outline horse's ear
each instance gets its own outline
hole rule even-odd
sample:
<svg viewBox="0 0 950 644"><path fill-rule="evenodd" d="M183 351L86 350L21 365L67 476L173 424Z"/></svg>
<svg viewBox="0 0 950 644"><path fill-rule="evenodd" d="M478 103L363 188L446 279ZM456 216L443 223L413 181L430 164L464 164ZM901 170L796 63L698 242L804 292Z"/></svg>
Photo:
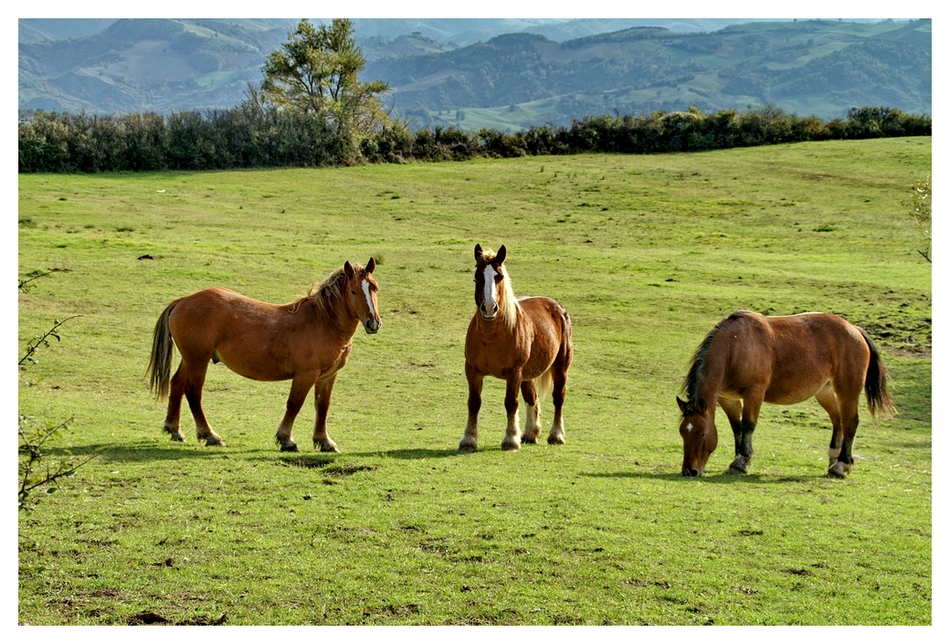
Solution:
<svg viewBox="0 0 950 644"><path fill-rule="evenodd" d="M496 255L495 259L495 263L500 264L504 263L506 256L506 249L505 245L502 245Z"/></svg>
<svg viewBox="0 0 950 644"><path fill-rule="evenodd" d="M677 396L676 399L677 402L682 414L685 415L687 410L687 404L686 402L682 400Z"/></svg>
<svg viewBox="0 0 950 644"><path fill-rule="evenodd" d="M346 261L344 265L344 272L347 277L350 278L354 277L355 272L352 266L349 261Z"/></svg>
<svg viewBox="0 0 950 644"><path fill-rule="evenodd" d="M704 398L698 398L696 402L696 408L697 412L701 415L705 414L707 410L706 402Z"/></svg>
<svg viewBox="0 0 950 644"><path fill-rule="evenodd" d="M482 259L483 253L482 249L480 245L481 244L476 244L475 247L474 251L474 255L476 262L480 261Z"/></svg>
<svg viewBox="0 0 950 644"><path fill-rule="evenodd" d="M367 274L372 274L376 267L375 257L371 257L365 269Z"/></svg>

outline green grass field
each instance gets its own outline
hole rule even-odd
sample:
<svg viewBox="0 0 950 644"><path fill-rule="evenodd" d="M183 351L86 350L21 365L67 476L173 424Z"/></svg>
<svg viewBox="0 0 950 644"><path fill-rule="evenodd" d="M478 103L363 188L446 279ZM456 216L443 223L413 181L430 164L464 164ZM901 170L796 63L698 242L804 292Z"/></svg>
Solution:
<svg viewBox="0 0 950 644"><path fill-rule="evenodd" d="M98 456L18 519L20 624L126 624L149 612L177 624L517 624L916 625L932 623L931 273L905 205L913 182L931 173L931 138L804 144L665 156L595 155L277 171L73 176L19 175L19 275L56 270L19 298L19 350L62 318L61 341L39 349L39 364L20 367L18 411L42 424L71 421L47 458ZM204 409L226 448L196 444L192 419L183 412L184 445L161 433L165 407L150 395L144 374L155 321L170 299L219 285L274 303L290 302L346 261L364 263L375 255L383 326L375 337L358 330L351 359L337 380L328 425L342 455L312 451L312 395L296 421L297 454L281 454L273 440L290 384L249 382L219 365L208 369ZM733 452L724 434L701 479L683 479L676 395L693 351L714 323L740 307L775 315L823 309L864 327L882 350L899 416L873 425L862 402L855 471L844 481L825 478L830 423L816 402L763 408L749 475L724 476ZM486 380L478 453L456 453L465 422L464 333L474 311L472 275L474 243L495 249L505 243L515 294L556 297L573 317L575 351L565 410L566 446L526 445L517 453L502 452L504 383ZM547 400L541 416L546 431L552 408Z"/></svg>

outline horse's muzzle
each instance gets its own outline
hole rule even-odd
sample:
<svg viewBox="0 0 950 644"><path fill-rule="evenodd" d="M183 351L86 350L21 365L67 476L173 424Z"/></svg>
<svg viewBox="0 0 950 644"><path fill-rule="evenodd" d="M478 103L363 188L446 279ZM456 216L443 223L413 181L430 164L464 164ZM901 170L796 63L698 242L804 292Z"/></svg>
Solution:
<svg viewBox="0 0 950 644"><path fill-rule="evenodd" d="M381 321L377 319L371 319L364 322L364 326L366 333L371 334L377 333L381 325Z"/></svg>
<svg viewBox="0 0 950 644"><path fill-rule="evenodd" d="M690 468L684 467L682 470L682 475L688 477L697 477L702 475L702 471L697 469Z"/></svg>
<svg viewBox="0 0 950 644"><path fill-rule="evenodd" d="M479 306L479 311L483 319L487 321L493 321L497 316L499 310L497 304L492 303L490 306L485 303Z"/></svg>

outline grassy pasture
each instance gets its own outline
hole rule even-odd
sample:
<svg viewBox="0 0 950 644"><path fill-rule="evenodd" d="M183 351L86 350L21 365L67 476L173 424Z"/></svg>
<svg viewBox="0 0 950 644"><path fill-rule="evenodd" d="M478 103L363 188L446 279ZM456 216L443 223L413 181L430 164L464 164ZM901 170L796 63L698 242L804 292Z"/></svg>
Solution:
<svg viewBox="0 0 950 644"><path fill-rule="evenodd" d="M931 272L914 250L917 233L904 213L911 183L931 172L930 138L804 144L667 156L596 155L395 166L214 173L19 177L19 273L58 269L19 299L18 347L70 314L60 342L40 350L39 364L20 370L19 413L52 422L73 418L57 447L79 456L99 454L62 490L19 517L19 622L33 624L124 624L152 612L173 623L282 624L931 624ZM347 260L363 263L375 255L383 325L376 337L357 331L352 357L336 385L328 426L343 454L327 456L311 450L312 396L296 421L297 454L280 454L273 440L290 384L248 382L219 365L208 370L204 409L226 448L197 446L190 416L182 413L187 444L171 443L161 430L165 407L150 396L144 376L153 325L168 300L217 284L272 302L290 302ZM683 479L675 397L695 346L716 321L740 307L777 315L816 309L835 312L866 328L883 351L899 416L872 426L863 407L855 472L844 482L824 477L830 426L818 403L762 408L751 474L740 478L721 475L732 459L731 436L723 435L702 479ZM526 445L517 453L503 452L503 383L486 380L478 453L455 453L465 423L464 334L474 309L471 272L475 242L494 249L504 242L515 293L556 297L573 315L576 353L565 407L566 446Z"/></svg>

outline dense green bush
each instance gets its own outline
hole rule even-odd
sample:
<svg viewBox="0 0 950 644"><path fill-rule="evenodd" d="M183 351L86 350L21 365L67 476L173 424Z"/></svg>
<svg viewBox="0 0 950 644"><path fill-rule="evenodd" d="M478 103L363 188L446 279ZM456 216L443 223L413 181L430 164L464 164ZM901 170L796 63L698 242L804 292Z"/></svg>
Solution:
<svg viewBox="0 0 950 644"><path fill-rule="evenodd" d="M357 150L320 116L283 110L253 100L229 110L176 112L164 117L153 113L110 116L40 112L19 127L19 172L79 172L225 169L263 167L303 167L362 163L458 160L479 156L502 157L600 152L643 154L744 147L803 141L931 135L932 118L885 107L852 108L845 119L822 120L814 116L799 117L772 106L741 113L727 109L705 114L695 107L685 112L654 112L648 115L602 115L574 120L570 126L542 126L511 134L484 128L474 132L440 127L411 132L404 123L387 123L361 140Z"/></svg>

